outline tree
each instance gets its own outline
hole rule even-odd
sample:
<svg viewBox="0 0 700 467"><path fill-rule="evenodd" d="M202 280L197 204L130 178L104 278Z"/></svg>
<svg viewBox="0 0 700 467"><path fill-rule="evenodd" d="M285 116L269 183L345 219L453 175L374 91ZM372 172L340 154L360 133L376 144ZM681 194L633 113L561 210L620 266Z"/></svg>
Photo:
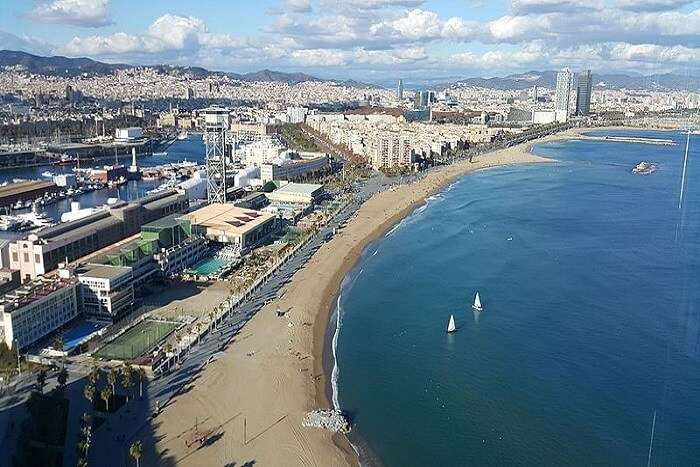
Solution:
<svg viewBox="0 0 700 467"><path fill-rule="evenodd" d="M62 389L66 386L68 378L68 371L64 368L62 368L58 373L57 377L57 381L60 389Z"/></svg>
<svg viewBox="0 0 700 467"><path fill-rule="evenodd" d="M122 385L127 392L127 399L128 401L129 390L133 383L132 374L133 376L132 369L127 363L122 368Z"/></svg>
<svg viewBox="0 0 700 467"><path fill-rule="evenodd" d="M138 441L138 440L133 442L130 446L129 451L130 455L135 459L137 466L138 467L139 467L140 458L142 455L142 449L143 449L141 441Z"/></svg>
<svg viewBox="0 0 700 467"><path fill-rule="evenodd" d="M106 411L109 412L109 400L113 394L113 392L110 386L106 386L100 393L101 400L102 399L105 403L106 407Z"/></svg>
<svg viewBox="0 0 700 467"><path fill-rule="evenodd" d="M91 384L87 384L84 388L84 392L83 392L86 399L91 403L93 404L96 391L96 390L95 386Z"/></svg>
<svg viewBox="0 0 700 467"><path fill-rule="evenodd" d="M142 367L138 367L137 372L139 379L140 388L139 395L141 399L143 396L143 380L144 380L146 376L146 372L145 371Z"/></svg>
<svg viewBox="0 0 700 467"><path fill-rule="evenodd" d="M94 364L88 376L88 379L94 387L97 383L99 379L100 373L100 369L95 365Z"/></svg>
<svg viewBox="0 0 700 467"><path fill-rule="evenodd" d="M118 375L117 371L113 368L110 368L107 377L108 384L111 386L113 395L115 392L115 386L118 379Z"/></svg>
<svg viewBox="0 0 700 467"><path fill-rule="evenodd" d="M46 382L46 371L42 369L37 375L37 385L39 389L40 393L44 394L43 393L43 387L45 386Z"/></svg>
<svg viewBox="0 0 700 467"><path fill-rule="evenodd" d="M76 466L79 467L88 467L88 463L86 459L81 457L81 458L78 459Z"/></svg>
<svg viewBox="0 0 700 467"><path fill-rule="evenodd" d="M78 451L82 454L86 456L89 448L89 443L85 440L80 440L78 444Z"/></svg>

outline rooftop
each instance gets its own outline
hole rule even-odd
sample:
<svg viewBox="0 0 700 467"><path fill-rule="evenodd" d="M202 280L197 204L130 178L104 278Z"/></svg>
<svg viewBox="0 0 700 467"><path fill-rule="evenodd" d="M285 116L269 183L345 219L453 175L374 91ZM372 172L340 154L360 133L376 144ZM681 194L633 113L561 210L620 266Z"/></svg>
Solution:
<svg viewBox="0 0 700 467"><path fill-rule="evenodd" d="M76 284L75 278L67 279L43 276L25 284L0 298L0 311L10 313L32 303L48 296L57 291Z"/></svg>
<svg viewBox="0 0 700 467"><path fill-rule="evenodd" d="M79 267L75 270L75 274L80 277L85 276L100 279L106 279L110 280L115 279L123 275L131 272L131 268L127 267L113 266L101 264L88 264Z"/></svg>
<svg viewBox="0 0 700 467"><path fill-rule="evenodd" d="M294 183L290 183L283 186L274 191L273 193L285 193L306 194L310 195L314 194L318 190L323 188L323 185L319 184L310 184Z"/></svg>
<svg viewBox="0 0 700 467"><path fill-rule="evenodd" d="M142 230L148 230L153 229L157 230L178 227L182 222L178 220L183 216L180 214L172 214L167 216L148 223L143 225L142 226Z"/></svg>
<svg viewBox="0 0 700 467"><path fill-rule="evenodd" d="M236 207L232 204L213 203L191 213L182 216L182 218L189 220L192 224L204 227L208 229L209 233L220 235L241 235L274 218L273 215L253 210Z"/></svg>

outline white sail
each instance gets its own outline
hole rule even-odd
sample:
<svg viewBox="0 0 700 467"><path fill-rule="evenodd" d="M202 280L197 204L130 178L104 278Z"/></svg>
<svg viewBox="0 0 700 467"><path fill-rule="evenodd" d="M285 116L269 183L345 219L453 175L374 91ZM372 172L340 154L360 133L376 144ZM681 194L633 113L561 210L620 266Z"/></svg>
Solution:
<svg viewBox="0 0 700 467"><path fill-rule="evenodd" d="M476 310L482 310L482 307L479 294L477 291L474 299L473 308Z"/></svg>
<svg viewBox="0 0 700 467"><path fill-rule="evenodd" d="M451 315L447 330L447 332L453 332L457 329L456 328L454 317L455 316Z"/></svg>

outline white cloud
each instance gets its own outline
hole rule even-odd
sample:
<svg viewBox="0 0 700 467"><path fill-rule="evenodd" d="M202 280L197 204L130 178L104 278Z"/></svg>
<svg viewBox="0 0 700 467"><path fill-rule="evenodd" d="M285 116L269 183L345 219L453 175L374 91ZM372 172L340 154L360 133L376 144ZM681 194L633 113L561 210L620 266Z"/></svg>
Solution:
<svg viewBox="0 0 700 467"><path fill-rule="evenodd" d="M284 4L287 10L296 13L310 13L312 10L310 0L286 0Z"/></svg>
<svg viewBox="0 0 700 467"><path fill-rule="evenodd" d="M615 65L619 70L688 65L697 62L697 49L700 45L700 9L691 11L677 7L689 4L681 0L618 0L614 3L601 0L513 0L508 14L486 21L475 21L465 16L442 17L419 0L277 0L278 9L269 11L270 19L258 37L251 38L210 31L202 18L165 14L155 20L145 31L76 37L63 47L64 53L147 63L170 62L204 65L218 70L242 64L258 67L304 67L311 71L329 68L394 73L398 70L420 73L454 70L482 70L547 69L568 65L573 67Z"/></svg>
<svg viewBox="0 0 700 467"><path fill-rule="evenodd" d="M343 0L339 3L338 0L327 0L323 3L327 6L341 6L348 9L373 10L395 7L416 7L423 4L425 0Z"/></svg>
<svg viewBox="0 0 700 467"><path fill-rule="evenodd" d="M520 15L529 14L539 14L557 12L582 13L588 10L597 10L602 8L602 0L513 0L511 8L513 12Z"/></svg>
<svg viewBox="0 0 700 467"><path fill-rule="evenodd" d="M696 0L618 0L615 5L623 10L638 11L660 11L681 8L694 2Z"/></svg>
<svg viewBox="0 0 700 467"><path fill-rule="evenodd" d="M135 35L120 32L107 36L74 37L64 48L65 52L71 55L86 55L111 57L126 54L138 55L168 52L187 51L192 52L204 48L219 50L238 49L249 45L246 39L231 36L227 34L211 34L202 20L191 16L181 16L166 14L156 19L149 27L145 34Z"/></svg>
<svg viewBox="0 0 700 467"><path fill-rule="evenodd" d="M96 28L109 25L113 23L110 17L108 9L109 4L109 0L52 0L54 1L41 3L29 12L29 16L34 19L41 22L63 24L82 27L92 27Z"/></svg>

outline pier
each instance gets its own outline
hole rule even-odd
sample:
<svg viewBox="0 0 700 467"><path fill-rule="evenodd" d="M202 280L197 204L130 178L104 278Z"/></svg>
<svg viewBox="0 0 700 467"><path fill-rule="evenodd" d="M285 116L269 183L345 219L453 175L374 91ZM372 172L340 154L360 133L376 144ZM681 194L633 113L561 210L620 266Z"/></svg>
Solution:
<svg viewBox="0 0 700 467"><path fill-rule="evenodd" d="M625 136L596 136L582 135L577 139L588 140L631 143L640 144L650 144L655 145L674 146L678 144L671 139L661 138L635 137Z"/></svg>

